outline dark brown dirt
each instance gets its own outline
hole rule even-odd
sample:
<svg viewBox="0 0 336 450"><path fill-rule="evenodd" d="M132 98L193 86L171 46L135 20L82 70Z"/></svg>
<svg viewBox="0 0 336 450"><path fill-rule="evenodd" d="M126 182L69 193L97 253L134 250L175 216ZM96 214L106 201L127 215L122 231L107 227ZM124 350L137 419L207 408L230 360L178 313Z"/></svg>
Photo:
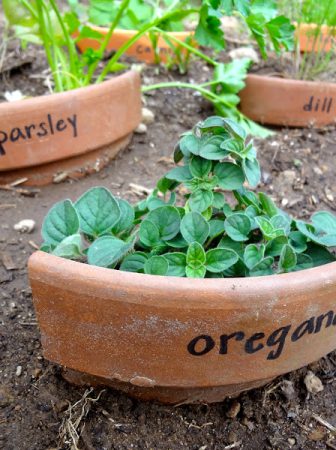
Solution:
<svg viewBox="0 0 336 450"><path fill-rule="evenodd" d="M74 199L89 188L96 185L107 186L115 195L122 195L133 202L140 198L131 190L129 183L135 183L151 188L170 165L173 146L180 133L188 129L199 120L212 113L211 105L189 91L165 90L146 95L147 106L156 114L155 122L149 126L147 135L135 135L129 148L101 172L77 182L70 180L43 188L33 197L23 195L16 191L0 190L0 352L1 356L0 379L0 448L6 450L40 450L71 449L92 450L129 449L192 450L231 449L254 450L258 449L299 450L336 449L336 434L313 418L313 413L336 427L336 356L335 352L309 367L323 381L324 391L313 395L308 393L303 382L307 368L279 378L270 385L215 405L204 405L171 407L137 401L111 390L95 390L91 392L70 385L62 379L60 368L43 359L26 270L27 259L41 241L39 232L44 215L53 203L66 197ZM336 128L323 130L305 129L280 130L265 142L259 142L259 155L263 170L263 189L270 194L292 214L304 217L319 209L336 210L334 199L336 195L334 156ZM167 80L167 72L147 67L142 75L145 83ZM20 234L13 230L13 225L23 219L35 219L36 227L32 234ZM198 80L208 75L201 64L195 64L184 78ZM70 427L83 414L77 428L80 438L76 448L73 441L77 432ZM27 77L27 66L22 73L25 78L22 86L29 90L32 78ZM18 80L13 87L22 88ZM4 88L0 78L0 91Z"/></svg>

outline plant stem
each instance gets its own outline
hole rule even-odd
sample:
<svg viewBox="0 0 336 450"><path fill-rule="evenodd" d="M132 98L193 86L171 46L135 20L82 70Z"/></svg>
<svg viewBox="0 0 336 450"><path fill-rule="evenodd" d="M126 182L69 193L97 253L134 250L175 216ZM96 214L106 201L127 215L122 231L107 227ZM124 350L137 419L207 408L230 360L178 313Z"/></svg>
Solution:
<svg viewBox="0 0 336 450"><path fill-rule="evenodd" d="M91 84L90 83L99 63L101 60L107 47L112 35L120 20L124 12L129 4L130 0L123 0L120 6L117 14L109 29L99 50L99 57L89 68L87 75L85 79L85 85Z"/></svg>
<svg viewBox="0 0 336 450"><path fill-rule="evenodd" d="M49 0L49 1L61 27L66 44L67 49L69 54L70 72L76 77L77 73L78 63L78 58L76 49L75 44L67 29L65 25L57 4L56 4L55 0Z"/></svg>
<svg viewBox="0 0 336 450"><path fill-rule="evenodd" d="M43 0L36 0L36 6L37 10L39 27L48 62L51 69L55 84L56 91L59 92L63 91L63 85L60 77L57 71L57 66L51 52L50 45L50 39L48 35L44 18L43 6L44 8Z"/></svg>
<svg viewBox="0 0 336 450"><path fill-rule="evenodd" d="M143 27L130 39L121 46L108 62L97 79L96 84L102 82L105 78L110 69L119 59L141 36L145 34L150 30L158 26L160 22L164 21L175 15L174 11L169 13L165 15L160 18L156 19ZM187 11L190 13L199 11L196 9L191 9Z"/></svg>
<svg viewBox="0 0 336 450"><path fill-rule="evenodd" d="M212 101L219 101L228 108L233 108L229 103L224 101L214 93L203 87L203 85L195 85L190 83L180 82L164 82L147 86L143 86L141 90L145 93L151 90L166 88L185 88L194 90L199 92L205 97ZM209 83L204 83L207 84Z"/></svg>
<svg viewBox="0 0 336 450"><path fill-rule="evenodd" d="M216 66L218 63L208 56L194 47L190 45L184 41L180 40L173 35L160 29L156 27L155 26L154 30L157 31L169 40L170 40L178 44L179 46L183 47L200 58L204 60L208 63L213 66Z"/></svg>

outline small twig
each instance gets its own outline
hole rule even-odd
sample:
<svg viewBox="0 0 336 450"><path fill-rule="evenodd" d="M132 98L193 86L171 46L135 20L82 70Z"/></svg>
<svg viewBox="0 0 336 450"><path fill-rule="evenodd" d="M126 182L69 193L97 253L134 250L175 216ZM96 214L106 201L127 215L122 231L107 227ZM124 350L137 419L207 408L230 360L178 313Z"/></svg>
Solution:
<svg viewBox="0 0 336 450"><path fill-rule="evenodd" d="M33 197L41 190L37 189L34 189L30 190L21 188L17 188L8 184L4 185L0 185L0 190L10 191L18 193L21 195L26 196Z"/></svg>
<svg viewBox="0 0 336 450"><path fill-rule="evenodd" d="M31 247L37 250L39 250L39 247L34 241L30 240L28 242Z"/></svg>
<svg viewBox="0 0 336 450"><path fill-rule="evenodd" d="M336 445L334 445L331 441L327 441L326 444L328 447L334 450L336 450Z"/></svg>
<svg viewBox="0 0 336 450"><path fill-rule="evenodd" d="M319 416L316 414L312 414L312 418L313 418L319 423L324 426L328 429L333 432L336 432L336 427L331 424L324 419Z"/></svg>
<svg viewBox="0 0 336 450"><path fill-rule="evenodd" d="M224 447L224 450L227 450L235 448L241 445L242 443L241 439L240 441L234 442L234 443Z"/></svg>
<svg viewBox="0 0 336 450"><path fill-rule="evenodd" d="M13 206L15 209L16 205L16 204L0 204L0 209L12 208Z"/></svg>
<svg viewBox="0 0 336 450"><path fill-rule="evenodd" d="M19 185L27 181L28 179L29 178L26 177L18 179L8 185L12 186L10 187L14 187Z"/></svg>

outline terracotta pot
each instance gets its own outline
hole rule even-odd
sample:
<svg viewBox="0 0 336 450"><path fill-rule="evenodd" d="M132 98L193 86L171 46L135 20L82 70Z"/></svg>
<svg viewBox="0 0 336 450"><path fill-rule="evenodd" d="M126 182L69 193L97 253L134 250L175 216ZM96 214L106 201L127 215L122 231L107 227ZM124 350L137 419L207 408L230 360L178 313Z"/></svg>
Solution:
<svg viewBox="0 0 336 450"><path fill-rule="evenodd" d="M0 103L0 184L24 176L29 178L29 184L45 184L52 181L54 175L64 170L78 174L95 169L100 166L127 144L131 133L141 120L141 98L139 73L128 72L103 83L60 93L9 103ZM108 148L101 149L108 144Z"/></svg>
<svg viewBox="0 0 336 450"><path fill-rule="evenodd" d="M319 36L317 39L314 37L314 33L318 27L316 24L310 24L302 23L297 26L296 33L296 37L298 38L301 52L307 52L318 51L323 50L327 52L331 50L332 44L335 40L336 33L336 29L323 24L320 28Z"/></svg>
<svg viewBox="0 0 336 450"><path fill-rule="evenodd" d="M331 83L304 81L257 75L247 75L246 86L240 93L240 109L249 118L263 124L270 124L284 126L291 126L306 127L310 125L319 126L323 126L335 123L336 119L336 83Z"/></svg>
<svg viewBox="0 0 336 450"><path fill-rule="evenodd" d="M155 53L150 39L148 35L143 35L126 51L126 55L131 56L139 60L150 64L156 62ZM137 31L133 30L116 29L113 34L109 42L107 49L113 51L117 50L137 33ZM172 49L162 36L159 36L158 43L159 57L161 62L167 62L169 56L173 55ZM88 48L92 48L96 50L100 48L101 43L97 40L89 38L85 38L77 42L77 46L82 53ZM181 32L169 32L168 34L182 41L184 41L193 36L193 33L189 31L185 31ZM90 25L91 28L100 32L104 37L108 32L108 28L101 27ZM177 45L172 42L175 47Z"/></svg>
<svg viewBox="0 0 336 450"><path fill-rule="evenodd" d="M276 376L299 368L316 360L336 348L336 263L294 273L252 278L226 279L193 279L145 275L105 269L63 259L41 252L36 252L29 259L29 275L37 317L41 332L45 358L78 372L67 374L70 380L81 383L106 384L144 399L154 399L170 403L220 401L225 397L263 384Z"/></svg>

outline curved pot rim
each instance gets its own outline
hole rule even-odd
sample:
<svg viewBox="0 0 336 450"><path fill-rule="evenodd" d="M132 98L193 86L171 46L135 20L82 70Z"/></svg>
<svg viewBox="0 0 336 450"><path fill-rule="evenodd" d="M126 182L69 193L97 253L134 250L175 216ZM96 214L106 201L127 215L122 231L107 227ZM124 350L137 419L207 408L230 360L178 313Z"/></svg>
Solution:
<svg viewBox="0 0 336 450"><path fill-rule="evenodd" d="M116 28L113 33L112 35L117 33L121 35L135 34L139 31L135 29L130 29ZM190 30L186 30L182 31L165 31L166 34L180 36L182 37L187 34L194 34L194 31ZM104 32L108 31L110 29L106 26L99 26L88 22L88 26L98 31L100 30ZM147 34L149 33L145 33L145 37Z"/></svg>
<svg viewBox="0 0 336 450"><path fill-rule="evenodd" d="M34 97L11 102L6 102L0 103L0 112L5 114L14 112L22 109L22 107L31 109L33 107L38 103L39 105L46 104L56 99L59 100L65 99L70 96L76 95L76 96L84 94L87 96L97 96L101 91L105 91L109 86L127 79L134 76L137 72L134 70L127 70L125 73L121 74L97 84L92 84L61 92L57 92L46 95L41 95Z"/></svg>
<svg viewBox="0 0 336 450"><path fill-rule="evenodd" d="M94 266L56 256L40 251L35 251L29 258L28 265L44 269L49 276L48 283L52 284L52 274L57 278L65 278L82 282L84 291L86 285L92 292L93 288L101 291L103 296L112 288L128 286L130 290L137 295L131 299L123 297L119 301L135 304L141 304L145 303L162 307L166 306L183 309L196 309L204 307L204 302L212 309L223 309L224 297L229 310L235 304L239 310L250 306L246 302L246 298L252 297L256 307L262 307L265 302L265 295L269 294L270 290L274 293L280 290L288 289L288 295L296 292L307 292L311 287L331 285L336 279L336 261L320 266L295 272L256 277L200 279L153 275L129 272ZM154 297L145 299L141 297L141 291L162 292L170 291L172 296L165 305ZM181 295L199 294L199 296L186 297L183 301L174 299L174 293ZM286 304L294 303L298 300L289 295ZM209 293L213 295L213 299L209 300ZM236 288L239 293L237 297Z"/></svg>
<svg viewBox="0 0 336 450"><path fill-rule="evenodd" d="M315 81L299 80L292 78L282 78L277 76L273 76L263 75L252 73L254 74L248 74L247 77L248 78L261 81L265 81L280 85L291 84L294 86L303 85L313 88L318 87L320 88L321 86L332 89L336 89L336 83L325 82L319 81Z"/></svg>

